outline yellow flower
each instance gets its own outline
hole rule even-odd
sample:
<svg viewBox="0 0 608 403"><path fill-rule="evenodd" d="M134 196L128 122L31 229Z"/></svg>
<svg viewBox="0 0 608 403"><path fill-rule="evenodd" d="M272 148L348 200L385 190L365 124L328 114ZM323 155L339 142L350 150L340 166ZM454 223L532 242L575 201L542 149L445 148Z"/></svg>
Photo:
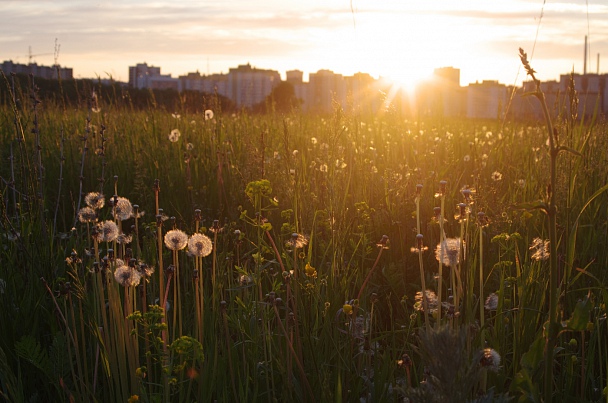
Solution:
<svg viewBox="0 0 608 403"><path fill-rule="evenodd" d="M317 272L315 268L310 265L310 263L307 263L305 267L305 272L308 277L316 278L317 276Z"/></svg>
<svg viewBox="0 0 608 403"><path fill-rule="evenodd" d="M137 395L133 395L128 399L128 403L138 402L139 400L139 396Z"/></svg>
<svg viewBox="0 0 608 403"><path fill-rule="evenodd" d="M353 312L353 306L349 304L344 304L342 310L343 308L343 312L347 315L351 315Z"/></svg>

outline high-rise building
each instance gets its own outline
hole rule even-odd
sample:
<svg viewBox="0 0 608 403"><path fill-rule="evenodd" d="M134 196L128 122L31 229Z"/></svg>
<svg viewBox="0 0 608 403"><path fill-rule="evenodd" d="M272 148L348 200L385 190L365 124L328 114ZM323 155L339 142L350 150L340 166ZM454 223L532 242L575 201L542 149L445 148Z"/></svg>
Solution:
<svg viewBox="0 0 608 403"><path fill-rule="evenodd" d="M134 66L129 66L129 86L133 88L142 89L146 88L151 89L172 89L179 90L179 80L170 76L172 75L161 75L161 71L160 67L148 66L147 63L141 63Z"/></svg>
<svg viewBox="0 0 608 403"><path fill-rule="evenodd" d="M279 84L281 80L278 72L274 70L268 70L253 68L248 62L248 64L229 69L227 87L227 93L238 108L248 108L264 101L271 92L275 86Z"/></svg>
<svg viewBox="0 0 608 403"><path fill-rule="evenodd" d="M311 73L309 77L309 94L310 106L309 110L324 112L332 111L334 108L334 101L342 107L346 107L346 88L344 78L341 74L337 74L330 70L321 69L316 73Z"/></svg>
<svg viewBox="0 0 608 403"><path fill-rule="evenodd" d="M467 112L466 116L470 118L499 119L503 117L506 110L508 95L507 87L503 84L498 83L498 81L490 80L485 80L481 83L471 83L467 88Z"/></svg>

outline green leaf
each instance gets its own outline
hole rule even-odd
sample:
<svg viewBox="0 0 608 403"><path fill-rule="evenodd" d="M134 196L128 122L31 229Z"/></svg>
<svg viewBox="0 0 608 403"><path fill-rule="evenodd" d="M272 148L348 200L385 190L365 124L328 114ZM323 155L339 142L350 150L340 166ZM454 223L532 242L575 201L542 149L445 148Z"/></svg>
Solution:
<svg viewBox="0 0 608 403"><path fill-rule="evenodd" d="M21 358L29 362L47 375L49 375L50 363L48 353L41 346L39 342L31 335L25 335L16 343L15 348L17 355Z"/></svg>
<svg viewBox="0 0 608 403"><path fill-rule="evenodd" d="M576 305L573 313L570 319L566 323L567 329L575 331L582 331L586 329L589 321L590 314L592 307L592 303L587 296L583 301L579 301Z"/></svg>
<svg viewBox="0 0 608 403"><path fill-rule="evenodd" d="M565 146L561 146L558 148L558 152L565 151L580 157L583 157L583 155L579 152L569 147Z"/></svg>
<svg viewBox="0 0 608 403"><path fill-rule="evenodd" d="M529 371L530 373L534 373L539 366L543 358L545 343L545 339L541 333L537 338L532 344L527 352L522 355L521 362L521 367Z"/></svg>
<svg viewBox="0 0 608 403"><path fill-rule="evenodd" d="M536 200L538 201L520 203L515 205L511 205L510 208L518 210L531 210L540 209L544 211L548 211L548 207L545 202L541 200Z"/></svg>

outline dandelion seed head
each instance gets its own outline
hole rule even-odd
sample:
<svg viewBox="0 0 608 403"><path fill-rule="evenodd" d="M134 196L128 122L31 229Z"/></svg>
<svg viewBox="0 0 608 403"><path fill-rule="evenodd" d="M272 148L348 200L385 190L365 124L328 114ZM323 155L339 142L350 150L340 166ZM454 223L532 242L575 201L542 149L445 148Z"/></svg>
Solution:
<svg viewBox="0 0 608 403"><path fill-rule="evenodd" d="M502 180L503 175L499 172L498 171L494 171L491 176L492 180L496 182Z"/></svg>
<svg viewBox="0 0 608 403"><path fill-rule="evenodd" d="M301 249L305 246L308 245L309 240L309 236L301 234L295 233L293 233L290 240L287 242L287 246L297 249Z"/></svg>
<svg viewBox="0 0 608 403"><path fill-rule="evenodd" d="M251 276L243 274L242 273L239 277L239 282L240 286L246 286L252 283L253 282L253 278Z"/></svg>
<svg viewBox="0 0 608 403"><path fill-rule="evenodd" d="M96 192L89 192L85 197L85 203L86 203L88 207L95 209L95 210L103 208L105 205L105 198L103 194Z"/></svg>
<svg viewBox="0 0 608 403"><path fill-rule="evenodd" d="M81 208L78 213L78 220L82 223L89 223L94 222L97 220L97 216L96 211L92 208L87 206L82 208Z"/></svg>
<svg viewBox="0 0 608 403"><path fill-rule="evenodd" d="M181 135L181 132L177 129L173 129L168 136L169 141L174 143L178 141Z"/></svg>
<svg viewBox="0 0 608 403"><path fill-rule="evenodd" d="M147 277L147 278L151 277L154 272L155 272L155 268L141 261L138 261L137 268L142 277Z"/></svg>
<svg viewBox="0 0 608 403"><path fill-rule="evenodd" d="M110 203L115 209L115 213L117 218L121 221L125 221L133 216L133 207L130 201L123 197L119 197L115 198L111 198Z"/></svg>
<svg viewBox="0 0 608 403"><path fill-rule="evenodd" d="M135 269L130 267L123 262L119 259L117 259L117 267L115 270L114 275L115 280L124 287L133 287L138 285L141 279L141 274ZM118 263L119 262L122 264L118 265Z"/></svg>
<svg viewBox="0 0 608 403"><path fill-rule="evenodd" d="M188 236L182 231L178 229L168 231L165 235L164 240L165 245L168 249L176 251L176 250L180 250L185 248L188 242Z"/></svg>
<svg viewBox="0 0 608 403"><path fill-rule="evenodd" d="M97 225L97 230L94 236L97 242L111 242L117 239L119 234L119 230L117 224L111 220L107 220Z"/></svg>
<svg viewBox="0 0 608 403"><path fill-rule="evenodd" d="M440 242L437 246L435 250L435 255L436 259L444 265L452 268L456 268L460 261L461 242L460 238L447 238L442 242Z"/></svg>
<svg viewBox="0 0 608 403"><path fill-rule="evenodd" d="M498 295L495 293L491 293L486 299L484 306L486 310L491 311L493 311L497 309L498 305Z"/></svg>
<svg viewBox="0 0 608 403"><path fill-rule="evenodd" d="M200 233L196 233L191 236L188 240L188 252L192 255L198 257L203 257L207 256L212 253L213 245L211 239L205 235Z"/></svg>
<svg viewBox="0 0 608 403"><path fill-rule="evenodd" d="M530 245L529 250L533 251L531 258L536 261L544 261L549 259L550 255L550 247L549 249L550 244L549 240L544 240L538 237L533 239L531 246Z"/></svg>
<svg viewBox="0 0 608 403"><path fill-rule="evenodd" d="M426 290L424 294L419 290L415 295L415 300L414 309L421 312L425 312L425 304L428 308L430 314L434 313L433 312L437 311L438 305L438 301L437 296L434 291L430 290Z"/></svg>
<svg viewBox="0 0 608 403"><path fill-rule="evenodd" d="M212 110L208 109L204 111L205 120L209 120L213 119L214 115L214 112Z"/></svg>
<svg viewBox="0 0 608 403"><path fill-rule="evenodd" d="M494 372L498 372L500 365L501 357L494 349L488 348L483 349L483 354L480 360L480 365L485 368L489 370Z"/></svg>
<svg viewBox="0 0 608 403"><path fill-rule="evenodd" d="M116 239L119 244L130 244L132 241L132 235L127 235L123 233L120 233Z"/></svg>

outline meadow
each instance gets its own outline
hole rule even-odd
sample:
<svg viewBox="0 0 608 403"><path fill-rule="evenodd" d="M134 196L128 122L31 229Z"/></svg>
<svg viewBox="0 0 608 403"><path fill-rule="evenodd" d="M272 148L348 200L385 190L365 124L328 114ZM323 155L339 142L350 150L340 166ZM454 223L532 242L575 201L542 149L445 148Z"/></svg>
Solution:
<svg viewBox="0 0 608 403"><path fill-rule="evenodd" d="M16 87L8 76L2 79L3 98L10 101L0 108L1 179L0 262L0 398L8 402L70 401L131 402L226 402L311 401L327 402L608 401L608 330L606 320L608 248L607 165L608 127L603 119L576 117L576 95L573 90L565 104L550 105L551 122L481 121L404 116L389 105L375 116L338 108L330 116L306 115L298 112L257 114L224 112L213 99L196 111L156 106L138 110L118 96L110 103L97 88L83 88L84 100L76 105L39 98L34 85Z"/></svg>

